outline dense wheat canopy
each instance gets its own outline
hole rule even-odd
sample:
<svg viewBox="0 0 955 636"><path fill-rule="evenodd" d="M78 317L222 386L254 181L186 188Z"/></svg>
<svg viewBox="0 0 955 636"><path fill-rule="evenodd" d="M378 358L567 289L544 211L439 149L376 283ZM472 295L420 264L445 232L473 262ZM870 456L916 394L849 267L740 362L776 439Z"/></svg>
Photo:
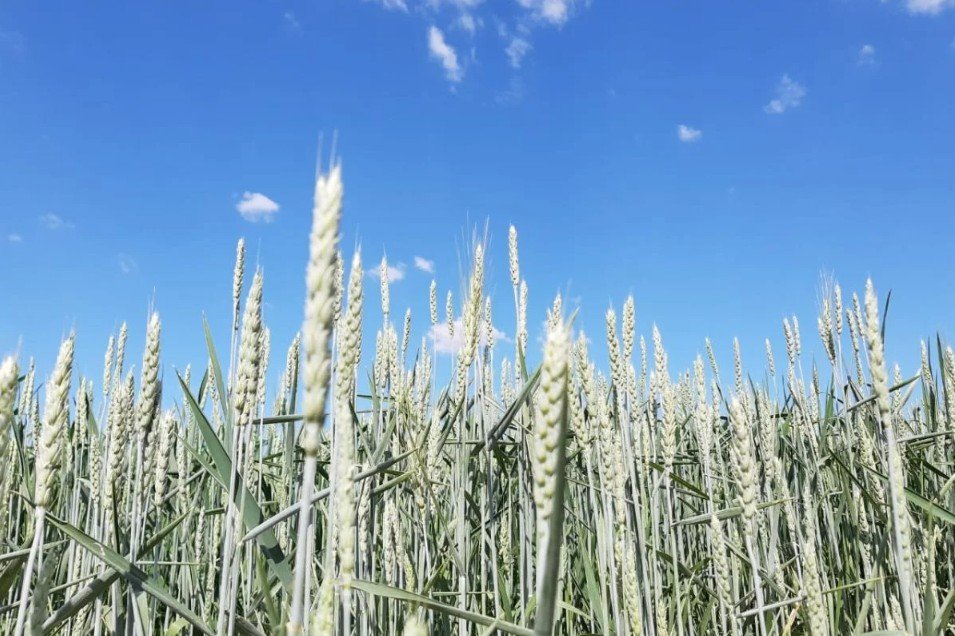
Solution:
<svg viewBox="0 0 955 636"><path fill-rule="evenodd" d="M535 272L519 266L517 229L507 236L507 279L493 283L514 292L494 301L493 312L513 312L517 326L513 342L496 336L485 268L487 243L474 243L461 289L428 288L429 316L413 316L390 299L387 260L380 262L382 321L374 343L363 342L365 320L362 254L341 254L341 227L348 227L341 166L318 177L311 237L297 246L305 271L303 331L289 345L284 368L270 369L271 333L261 311L270 284L262 269L245 275L245 242L239 242L230 300L234 325L228 334L206 333L208 344L181 373L162 361L164 331L158 312L149 316L145 352L134 373L126 356L127 326L107 343L101 387L73 372L73 348L83 329L65 338L49 376L23 353L0 363L0 632L42 634L534 634L676 634L952 634L955 598L955 355L942 338L921 344L921 367L906 373L889 369L883 340L884 300L867 280L859 296L827 284L816 323L822 357L807 356L797 318L782 322L787 351L774 353L768 339L762 364L745 367L737 344L733 368L720 370L708 340L690 370L672 369L664 343L665 330L638 316L639 298L630 297L606 313L604 333L586 335L558 294L546 316L528 316L527 296ZM412 343L413 324L444 328L454 348L444 383L434 374L435 342ZM528 338L528 323L546 325L540 343ZM607 368L596 367L590 349L605 349ZM231 350L217 352L212 343L221 337Z"/></svg>

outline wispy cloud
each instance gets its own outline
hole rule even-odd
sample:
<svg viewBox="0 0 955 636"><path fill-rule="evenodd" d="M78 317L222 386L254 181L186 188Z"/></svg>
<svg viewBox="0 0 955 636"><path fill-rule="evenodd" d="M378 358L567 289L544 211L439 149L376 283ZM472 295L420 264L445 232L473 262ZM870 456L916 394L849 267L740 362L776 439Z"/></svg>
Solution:
<svg viewBox="0 0 955 636"><path fill-rule="evenodd" d="M700 140L702 136L702 130L696 129L684 124L679 124L677 127L677 135L680 141L686 143L692 143Z"/></svg>
<svg viewBox="0 0 955 636"><path fill-rule="evenodd" d="M8 242L18 244L23 242L23 236L17 233L10 233L7 237Z"/></svg>
<svg viewBox="0 0 955 636"><path fill-rule="evenodd" d="M520 68L524 57L532 48L532 46L526 39L519 37L514 37L510 42L505 49L510 65L515 69Z"/></svg>
<svg viewBox="0 0 955 636"><path fill-rule="evenodd" d="M398 263L394 265L389 264L387 268L387 280L391 283L403 280L405 277L407 268L404 263ZM380 280L381 274L379 267L375 267L367 272L368 276L377 280Z"/></svg>
<svg viewBox="0 0 955 636"><path fill-rule="evenodd" d="M772 114L781 114L800 105L806 93L805 88L800 84L789 77L788 74L784 74L778 83L775 90L775 98L770 101L764 108L765 112Z"/></svg>
<svg viewBox="0 0 955 636"><path fill-rule="evenodd" d="M434 273L435 269L435 262L420 256L414 256L414 267L419 270L428 273Z"/></svg>
<svg viewBox="0 0 955 636"><path fill-rule="evenodd" d="M507 105L520 103L524 96L524 84L520 77L515 76L510 79L507 88L499 91L495 95L495 102L502 105Z"/></svg>
<svg viewBox="0 0 955 636"><path fill-rule="evenodd" d="M876 61L876 50L874 46L870 44L863 44L860 48L857 54L857 63L861 66L867 66L874 65Z"/></svg>
<svg viewBox="0 0 955 636"><path fill-rule="evenodd" d="M240 201L236 204L235 208L244 219L251 222L256 222L261 221L270 222L279 211L280 205L262 193L246 191L242 195Z"/></svg>
<svg viewBox="0 0 955 636"><path fill-rule="evenodd" d="M464 331L463 320L459 317L453 321L453 336L447 322L440 323L429 328L428 337L434 344L436 353L449 354L457 353L464 346ZM495 341L510 342L506 334L496 327L492 327ZM487 344L486 331L482 323L480 342L482 346Z"/></svg>
<svg viewBox="0 0 955 636"><path fill-rule="evenodd" d="M459 63L457 54L454 48L446 42L443 32L433 24L428 31L428 44L431 57L439 62L444 69L446 78L453 83L459 83L463 78L463 70Z"/></svg>
<svg viewBox="0 0 955 636"><path fill-rule="evenodd" d="M530 11L536 19L558 26L562 25L566 22L570 15L573 0L518 0L519 5Z"/></svg>
<svg viewBox="0 0 955 636"><path fill-rule="evenodd" d="M49 230L54 231L69 229L74 227L72 223L65 220L57 214L51 213L47 213L40 216L39 220L42 226Z"/></svg>
<svg viewBox="0 0 955 636"><path fill-rule="evenodd" d="M138 263L128 254L121 253L117 255L117 264L121 273L128 276L135 274L138 270Z"/></svg>
<svg viewBox="0 0 955 636"><path fill-rule="evenodd" d="M483 4L485 0L426 0L427 4L433 7L438 7L443 4L452 6L462 10L475 8Z"/></svg>
<svg viewBox="0 0 955 636"><path fill-rule="evenodd" d="M407 3L403 0L380 0L380 4L387 10L397 11L408 12L408 8Z"/></svg>
<svg viewBox="0 0 955 636"><path fill-rule="evenodd" d="M510 67L519 69L533 49L533 35L540 29L561 28L578 13L578 8L588 6L592 0L504 0L494 3L483 0L367 0L389 11L406 13L426 21L428 37L428 56L443 66L445 78L453 84L463 82L470 62L478 58L478 46L483 46L475 36L486 25L494 25L499 39L499 45L505 54L504 58ZM466 43L454 42L458 37L467 39ZM500 7L509 4L514 8L506 11Z"/></svg>
<svg viewBox="0 0 955 636"><path fill-rule="evenodd" d="M470 13L464 12L458 17L455 23L461 29L472 35L475 34L481 22Z"/></svg>
<svg viewBox="0 0 955 636"><path fill-rule="evenodd" d="M939 13L943 10L950 7L955 6L955 0L906 0L906 7L910 14L935 15Z"/></svg>
<svg viewBox="0 0 955 636"><path fill-rule="evenodd" d="M292 11L287 11L283 13L283 21L285 25L289 30L297 32L301 30L301 23Z"/></svg>

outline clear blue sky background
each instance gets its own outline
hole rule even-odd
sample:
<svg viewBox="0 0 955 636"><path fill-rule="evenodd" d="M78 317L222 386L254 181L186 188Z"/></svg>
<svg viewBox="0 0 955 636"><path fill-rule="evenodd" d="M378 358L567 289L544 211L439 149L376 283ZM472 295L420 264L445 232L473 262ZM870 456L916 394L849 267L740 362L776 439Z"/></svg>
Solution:
<svg viewBox="0 0 955 636"><path fill-rule="evenodd" d="M125 319L132 326L129 359L138 362L148 307L153 303L164 319L164 368L205 363L200 317L206 312L220 341L227 339L234 242L243 235L266 274L266 315L278 360L301 321L311 194L319 134L337 131L346 184L345 248L360 242L369 265L387 249L390 261L405 264L405 277L393 284L394 314L413 307L418 335L426 328L428 274L413 267L415 255L433 261L440 288L459 290L467 238L486 223L492 236L488 278L501 330L514 334L505 238L509 222L521 232L521 266L531 288L532 342L547 304L558 289L581 307L580 322L602 344L602 312L634 293L641 333L659 323L675 369L687 366L708 335L725 355L738 334L749 364L762 365L762 339L770 335L781 349L781 319L790 312L801 316L804 340L814 342L820 273L833 272L847 290L860 289L871 274L881 293L893 289L889 353L908 367L917 362L918 338L955 329L955 7L950 0L813 0L802 2L640 2L544 0L97 2L7 0L0 11L0 350L36 356L45 375L62 334L77 329L79 370L99 379L106 338ZM280 206L269 221L249 222L235 210L245 192L259 194ZM369 320L376 323L375 281L368 280Z"/></svg>

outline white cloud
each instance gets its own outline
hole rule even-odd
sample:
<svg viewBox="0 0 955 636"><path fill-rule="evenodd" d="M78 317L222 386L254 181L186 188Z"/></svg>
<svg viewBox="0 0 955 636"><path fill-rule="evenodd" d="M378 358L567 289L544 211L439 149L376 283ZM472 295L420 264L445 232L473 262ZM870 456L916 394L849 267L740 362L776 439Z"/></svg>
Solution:
<svg viewBox="0 0 955 636"><path fill-rule="evenodd" d="M429 58L438 62L442 67L446 79L452 84L451 91L455 92L454 85L464 81L472 61L476 63L481 52L475 35L486 26L496 30L502 41L501 46L506 54L504 58L511 68L520 69L527 56L533 51L534 33L540 29L559 28L575 17L581 7L587 8L593 0L501 0L492 3L487 0L363 0L392 12L400 11L424 22L428 33ZM455 40L466 37L468 41L464 43ZM512 10L503 9L509 3ZM496 96L498 102L502 97Z"/></svg>
<svg viewBox="0 0 955 636"><path fill-rule="evenodd" d="M442 9L443 6L448 6L462 12L466 12L477 8L484 3L484 0L420 0L428 9L436 12Z"/></svg>
<svg viewBox="0 0 955 636"><path fill-rule="evenodd" d="M859 48L857 55L857 63L862 66L875 64L876 59L876 52L875 47L869 44L865 44Z"/></svg>
<svg viewBox="0 0 955 636"><path fill-rule="evenodd" d="M463 82L471 62L475 62L480 54L475 36L485 25L497 30L506 54L505 59L510 67L518 69L531 51L534 33L539 29L560 28L576 15L580 7L588 7L593 0L502 0L493 3L486 0L364 0L391 11L401 11L424 21L428 32L429 58L437 61L442 66L446 79L453 85ZM449 42L448 35L453 41L459 36L468 36L469 42L465 44ZM513 6L511 12L500 8L509 4Z"/></svg>
<svg viewBox="0 0 955 636"><path fill-rule="evenodd" d="M944 9L950 7L955 6L955 0L906 0L906 7L909 12L913 14L934 15L938 14Z"/></svg>
<svg viewBox="0 0 955 636"><path fill-rule="evenodd" d="M435 264L433 260L429 260L423 257L419 256L414 256L414 267L419 270L428 273L434 273L435 269Z"/></svg>
<svg viewBox="0 0 955 636"><path fill-rule="evenodd" d="M526 40L520 37L515 37L510 42L505 49L510 65L515 69L520 68L524 56L532 49L532 45Z"/></svg>
<svg viewBox="0 0 955 636"><path fill-rule="evenodd" d="M453 323L453 337L449 332L448 323L445 322L430 326L427 337L432 340L436 353L450 354L458 352L464 346L464 330L462 318L456 318ZM494 340L499 341L510 342L505 333L493 326ZM486 331L482 323L480 342L482 346L487 344L486 339Z"/></svg>
<svg viewBox="0 0 955 636"><path fill-rule="evenodd" d="M775 98L770 101L764 108L765 112L772 114L781 114L792 108L798 107L806 93L805 87L791 79L788 74L784 74L777 85L775 92Z"/></svg>
<svg viewBox="0 0 955 636"><path fill-rule="evenodd" d="M398 263L394 265L389 264L387 268L387 278L390 283L396 282L404 279L406 274L406 265L403 263ZM380 270L378 266L366 272L368 276L375 279L380 279Z"/></svg>
<svg viewBox="0 0 955 636"><path fill-rule="evenodd" d="M280 209L280 205L263 194L256 192L245 191L242 195L241 200L235 205L236 209L245 220L252 222L256 222L260 221L271 222Z"/></svg>
<svg viewBox="0 0 955 636"><path fill-rule="evenodd" d="M456 22L458 27L472 35L476 32L480 22L471 14L465 12L460 15Z"/></svg>
<svg viewBox="0 0 955 636"><path fill-rule="evenodd" d="M294 14L290 11L286 11L283 15L283 20L288 28L293 31L299 31L301 28L301 23Z"/></svg>
<svg viewBox="0 0 955 636"><path fill-rule="evenodd" d="M130 275L135 274L138 270L138 264L130 255L121 253L117 257L117 263L121 273L124 275Z"/></svg>
<svg viewBox="0 0 955 636"><path fill-rule="evenodd" d="M432 25L429 29L428 34L428 44L431 57L439 61L444 69L446 77L450 82L455 83L460 82L463 78L463 70L459 64L456 52L453 47L447 44L441 30Z"/></svg>
<svg viewBox="0 0 955 636"><path fill-rule="evenodd" d="M396 10L405 12L409 11L405 0L381 0L381 4L385 9L390 10Z"/></svg>
<svg viewBox="0 0 955 636"><path fill-rule="evenodd" d="M20 234L16 233L12 233L7 236L8 242L13 243L23 243L23 238Z"/></svg>
<svg viewBox="0 0 955 636"><path fill-rule="evenodd" d="M39 219L40 223L47 229L53 231L72 228L74 224L68 222L58 215L53 213L47 213L40 216Z"/></svg>
<svg viewBox="0 0 955 636"><path fill-rule="evenodd" d="M702 131L680 123L677 127L677 134L680 141L686 143L692 143L698 141L702 136Z"/></svg>
<svg viewBox="0 0 955 636"><path fill-rule="evenodd" d="M565 23L569 16L571 6L574 0L518 0L518 3L524 8L530 11L532 15L536 18L554 25L559 26Z"/></svg>
<svg viewBox="0 0 955 636"><path fill-rule="evenodd" d="M484 0L420 0L428 9L437 12L444 6L448 6L462 12L466 12L477 8L484 3Z"/></svg>

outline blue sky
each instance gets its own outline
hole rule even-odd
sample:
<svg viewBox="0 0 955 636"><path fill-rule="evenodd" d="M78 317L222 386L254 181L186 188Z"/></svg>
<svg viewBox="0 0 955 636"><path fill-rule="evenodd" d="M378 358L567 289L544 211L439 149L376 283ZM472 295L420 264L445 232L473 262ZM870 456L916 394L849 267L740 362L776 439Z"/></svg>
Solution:
<svg viewBox="0 0 955 636"><path fill-rule="evenodd" d="M311 194L320 133L327 156L333 132L344 163L346 202L343 243L347 251L360 242L369 266L386 251L404 275L391 286L396 316L411 306L420 336L427 320L427 288L433 275L414 268L415 256L433 262L439 288L459 290L469 237L487 225L491 239L488 279L502 331L514 333L505 241L508 223L520 230L522 271L531 288L532 337L555 291L580 304L580 325L600 335L605 308L635 294L639 331L659 323L675 369L687 366L707 335L726 356L736 334L752 367L762 365L762 338L772 336L781 355L781 319L797 312L812 343L820 274L833 273L847 290L860 289L870 274L881 293L893 289L888 353L909 367L917 360L918 338L953 334L955 200L955 3L950 0L812 0L804 2L631 2L552 0L448 0L80 3L9 0L0 7L0 268L5 302L0 313L0 351L23 351L49 371L60 336L77 329L80 370L98 379L106 337L125 319L131 325L130 359L138 360L148 308L155 305L163 317L165 368L204 363L201 316L207 314L219 339L227 339L234 244L243 235L266 276L266 316L279 357L301 322Z"/></svg>

